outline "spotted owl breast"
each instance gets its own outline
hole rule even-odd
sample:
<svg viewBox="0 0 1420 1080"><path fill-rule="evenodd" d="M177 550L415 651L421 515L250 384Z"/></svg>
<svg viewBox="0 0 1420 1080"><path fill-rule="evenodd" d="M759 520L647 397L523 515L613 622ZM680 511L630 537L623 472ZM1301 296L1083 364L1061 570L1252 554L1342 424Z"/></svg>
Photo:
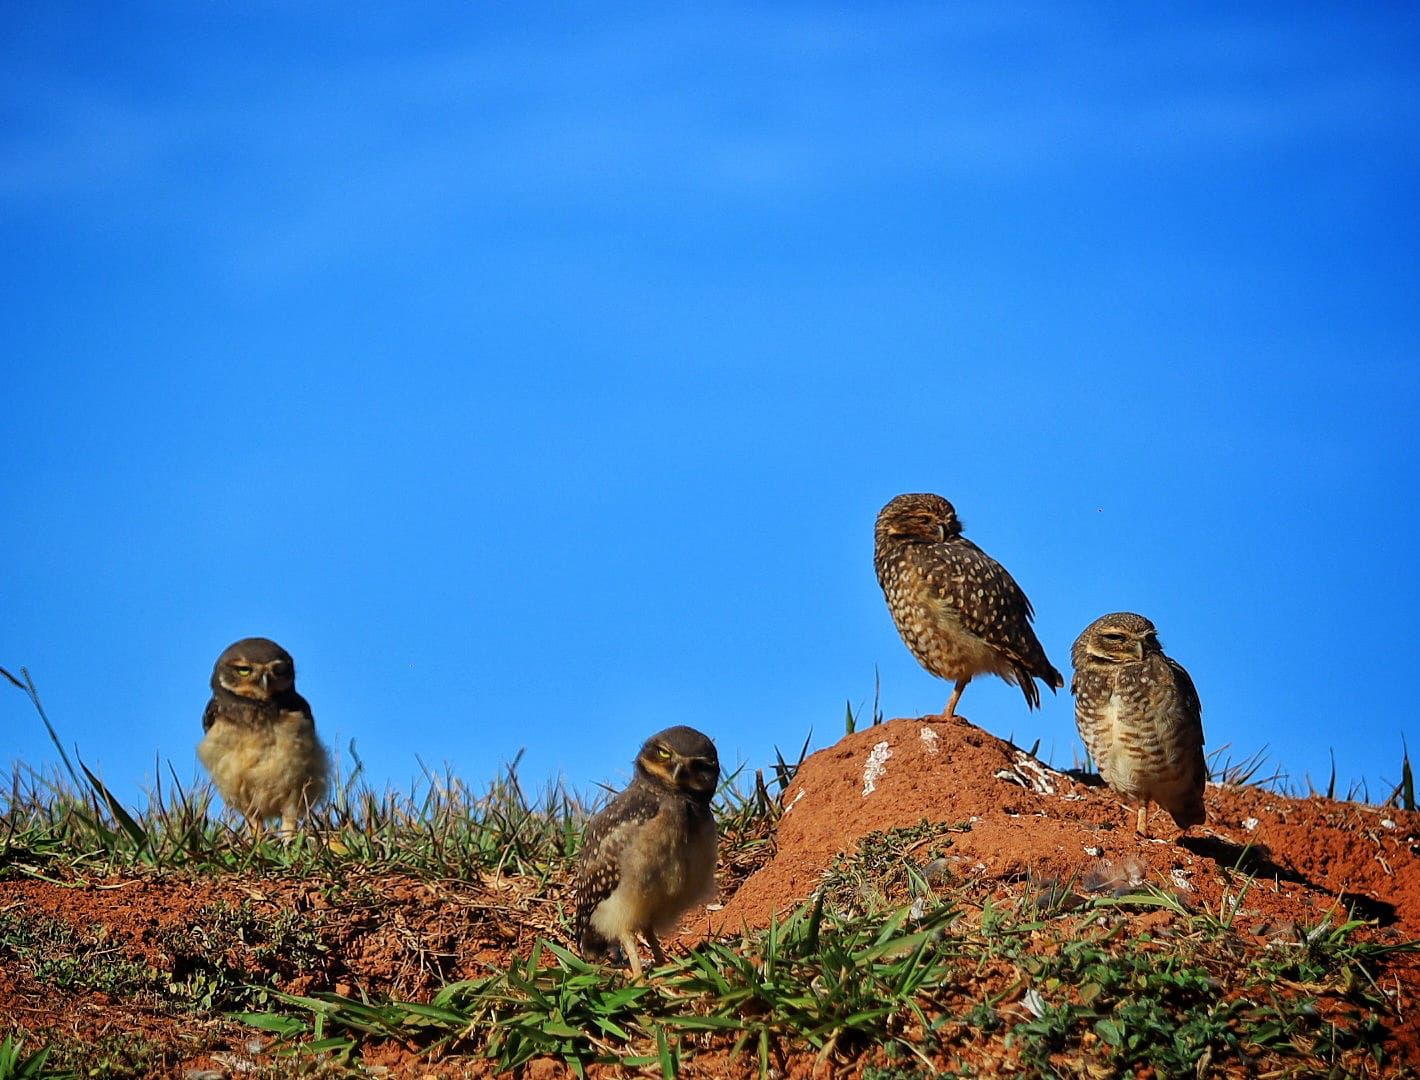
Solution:
<svg viewBox="0 0 1420 1080"><path fill-rule="evenodd" d="M1097 709L1095 742L1099 745L1098 766L1109 785L1136 798L1151 798L1168 806L1173 791L1189 785L1193 763L1180 736L1182 721L1178 699L1155 665L1141 663L1124 665Z"/></svg>
<svg viewBox="0 0 1420 1080"><path fill-rule="evenodd" d="M961 577L945 566L933 565L924 566L906 557L879 565L879 576L887 602L900 636L919 663L933 675L953 681L988 671L1010 677L1010 668L997 651L965 626L953 598L961 590Z"/></svg>

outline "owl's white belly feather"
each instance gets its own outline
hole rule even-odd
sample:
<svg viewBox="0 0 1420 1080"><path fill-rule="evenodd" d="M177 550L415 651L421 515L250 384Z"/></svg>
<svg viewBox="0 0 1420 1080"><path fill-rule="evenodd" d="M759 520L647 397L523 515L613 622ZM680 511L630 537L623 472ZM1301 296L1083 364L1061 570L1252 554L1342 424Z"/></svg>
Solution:
<svg viewBox="0 0 1420 1080"><path fill-rule="evenodd" d="M1125 726L1120 723L1125 705L1120 693L1116 690L1111 693L1100 715L1100 732L1104 737L1101 752L1097 752L1097 766L1106 783L1124 793L1134 793L1138 786L1136 775L1140 763L1137 756L1129 751L1129 737Z"/></svg>

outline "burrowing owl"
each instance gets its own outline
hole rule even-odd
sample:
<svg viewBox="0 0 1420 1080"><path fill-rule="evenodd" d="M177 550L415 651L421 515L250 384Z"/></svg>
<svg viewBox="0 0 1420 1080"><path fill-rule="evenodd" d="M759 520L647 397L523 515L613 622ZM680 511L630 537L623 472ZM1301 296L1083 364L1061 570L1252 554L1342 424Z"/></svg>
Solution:
<svg viewBox="0 0 1420 1080"><path fill-rule="evenodd" d="M1135 830L1145 835L1149 801L1157 802L1169 812L1180 830L1205 821L1204 790L1207 774L1199 697L1187 670L1163 653L1153 622L1137 614L1124 612L1103 615L1086 627L1071 648L1077 728L1105 782L1138 806Z"/></svg>
<svg viewBox="0 0 1420 1080"><path fill-rule="evenodd" d="M687 909L715 894L716 828L710 805L718 784L719 764L714 744L703 733L686 726L674 726L648 738L636 758L633 782L590 821L585 835L575 888L575 931L582 954L594 958L608 957L620 948L629 960L634 978L640 978L642 967L635 936L643 933L658 963L666 959L655 934L673 929Z"/></svg>
<svg viewBox="0 0 1420 1080"><path fill-rule="evenodd" d="M328 763L325 749L316 737L311 707L295 689L295 668L291 656L274 641L257 637L239 640L219 655L211 679L212 696L203 715L204 737L198 747L198 756L210 773L224 801L244 815L255 829L269 818L280 816L282 833L292 833L300 814L326 794Z"/></svg>
<svg viewBox="0 0 1420 1080"><path fill-rule="evenodd" d="M1031 626L1033 607L1019 586L1001 565L962 535L962 526L951 503L936 494L901 494L880 510L875 527L875 568L898 631L913 654L930 673L956 683L943 715L951 717L965 685L977 674L995 674L1020 687L1030 708L1037 708L1041 697L1033 679L1039 678L1053 690L1063 686L1063 677L1049 662Z"/></svg>

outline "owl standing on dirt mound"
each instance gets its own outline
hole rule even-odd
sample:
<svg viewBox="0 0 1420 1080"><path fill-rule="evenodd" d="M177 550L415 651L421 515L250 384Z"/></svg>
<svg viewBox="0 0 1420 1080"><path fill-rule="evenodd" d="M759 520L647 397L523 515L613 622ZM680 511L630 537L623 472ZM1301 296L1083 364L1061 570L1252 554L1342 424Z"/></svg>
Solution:
<svg viewBox="0 0 1420 1080"><path fill-rule="evenodd" d="M1187 671L1163 652L1153 623L1139 614L1124 612L1103 615L1085 628L1071 648L1077 729L1107 785L1138 805L1136 831L1146 836L1148 803L1159 802L1182 830L1205 821L1204 792L1207 773L1199 696Z"/></svg>
<svg viewBox="0 0 1420 1080"><path fill-rule="evenodd" d="M295 689L294 659L276 642L255 636L235 642L218 657L211 679L212 696L203 715L204 736L197 753L227 805L239 810L256 830L268 819L279 816L283 834L291 835L301 814L326 794L329 765L325 749L317 738L310 705Z"/></svg>
<svg viewBox="0 0 1420 1080"><path fill-rule="evenodd" d="M587 827L575 883L575 932L581 952L589 958L611 957L619 948L629 960L634 978L641 978L642 964L636 941L637 933L644 935L658 963L667 960L656 935L673 930L687 909L715 895L716 827L710 804L716 790L720 773L716 748L707 736L688 726L674 726L651 736L636 756L634 781L593 818Z"/></svg>
<svg viewBox="0 0 1420 1080"><path fill-rule="evenodd" d="M900 494L879 511L875 531L875 568L896 627L914 656L933 675L956 682L943 715L951 718L963 690L975 675L994 674L1020 687L1030 708L1039 707L1040 695L1033 679L1042 679L1053 691L1063 685L1063 676L1051 665L1032 628L1033 609L1025 594L1005 569L962 534L962 526L951 503L936 494Z"/></svg>

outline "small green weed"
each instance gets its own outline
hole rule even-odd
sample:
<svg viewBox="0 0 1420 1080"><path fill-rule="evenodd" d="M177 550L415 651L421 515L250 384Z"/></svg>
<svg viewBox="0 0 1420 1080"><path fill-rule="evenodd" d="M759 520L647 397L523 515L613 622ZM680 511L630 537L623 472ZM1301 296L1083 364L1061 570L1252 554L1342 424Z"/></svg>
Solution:
<svg viewBox="0 0 1420 1080"><path fill-rule="evenodd" d="M32 1054L25 1054L23 1040L18 1040L8 1034L0 1045L0 1080L61 1080L66 1074L45 1068L51 1052L50 1047L44 1047Z"/></svg>
<svg viewBox="0 0 1420 1080"><path fill-rule="evenodd" d="M1416 811L1417 805L1414 776L1411 763L1408 754L1408 745L1403 737L1402 744L1403 750L1401 768L1401 778L1390 798L1386 801L1387 805L1395 805L1407 811Z"/></svg>
<svg viewBox="0 0 1420 1080"><path fill-rule="evenodd" d="M235 906L217 903L196 911L191 928L160 933L155 943L170 961L162 971L130 956L123 947L108 938L104 927L81 931L61 921L35 914L0 913L0 958L38 982L71 993L101 992L114 997L156 1004L162 1002L183 1010L230 1009L264 1001L266 989L283 977L320 970L329 951L309 924L295 912L284 911L270 916L259 913L248 903Z"/></svg>
<svg viewBox="0 0 1420 1080"><path fill-rule="evenodd" d="M62 1077L91 1078L106 1080L140 1080L162 1074L164 1065L170 1064L163 1046L139 1034L125 1033L107 1033L91 1038L62 1040L52 1044L53 1070L39 1074L47 1080L58 1080Z"/></svg>
<svg viewBox="0 0 1420 1080"><path fill-rule="evenodd" d="M91 934L83 933L60 921L37 915L21 916L8 912L0 915L0 954L11 968L24 970L38 982L71 992L101 992L113 995L152 996L158 984L158 974L153 969L126 956L121 948L106 939L102 927Z"/></svg>
<svg viewBox="0 0 1420 1080"><path fill-rule="evenodd" d="M824 876L822 888L833 910L847 914L873 914L901 904L908 898L930 895L933 886L946 878L945 866L939 862L952 845L951 834L970 831L970 823L947 824L923 819L918 825L864 834L853 854L836 856Z"/></svg>
<svg viewBox="0 0 1420 1080"><path fill-rule="evenodd" d="M870 1046L896 1045L906 1054L919 1055L928 1024L925 1004L956 980L956 958L943 937L956 912L943 906L910 927L906 910L882 919L842 921L817 906L801 910L735 949L712 941L657 972L654 982L627 984L552 943L541 942L527 959L499 976L447 986L428 1006L405 1002L369 1003L331 995L277 998L310 1013L309 1021L268 1013L244 1015L247 1022L288 1039L312 1038L311 1049L351 1054L361 1038L376 1035L477 1052L507 1070L544 1055L558 1058L580 1075L594 1062L674 1070L685 1039L715 1034L731 1039L734 1052L747 1051L767 1064L770 1048L788 1039L803 1039L822 1056L860 1054Z"/></svg>
<svg viewBox="0 0 1420 1080"><path fill-rule="evenodd" d="M164 994L190 1008L228 1010L266 1002L267 990L281 980L298 974L319 974L330 966L330 950L309 917L287 909L269 915L256 909L249 901L236 905L221 903L210 904L195 913L191 927L163 934L158 943L170 959L169 969L162 974Z"/></svg>

